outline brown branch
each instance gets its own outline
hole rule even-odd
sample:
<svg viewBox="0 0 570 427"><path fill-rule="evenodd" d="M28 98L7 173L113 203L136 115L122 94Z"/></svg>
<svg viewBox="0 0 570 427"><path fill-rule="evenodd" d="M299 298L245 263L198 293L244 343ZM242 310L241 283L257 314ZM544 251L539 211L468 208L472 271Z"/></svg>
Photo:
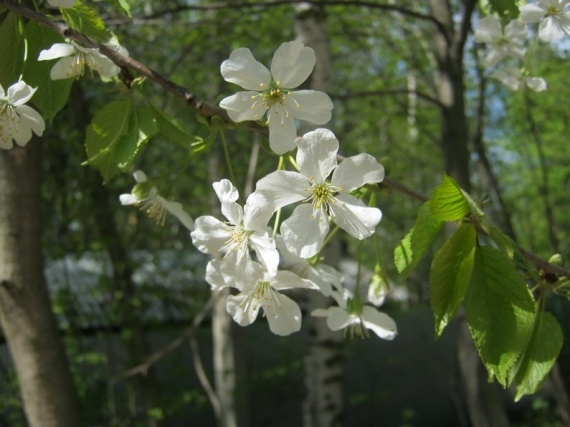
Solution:
<svg viewBox="0 0 570 427"><path fill-rule="evenodd" d="M200 325L212 309L220 297L221 293L212 294L212 295L208 301L201 310L194 318L191 324L182 334L160 350L151 355L145 362L134 367L126 371L112 379L110 383L115 384L120 381L135 375L141 374L145 374L148 369L153 366L164 357L176 349L181 345L192 337L195 331Z"/></svg>

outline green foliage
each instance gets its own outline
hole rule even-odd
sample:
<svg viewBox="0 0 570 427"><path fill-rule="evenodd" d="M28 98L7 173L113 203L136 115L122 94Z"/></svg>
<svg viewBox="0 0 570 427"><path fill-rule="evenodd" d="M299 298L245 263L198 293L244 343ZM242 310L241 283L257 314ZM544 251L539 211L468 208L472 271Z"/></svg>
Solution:
<svg viewBox="0 0 570 427"><path fill-rule="evenodd" d="M447 175L444 175L443 181L435 188L429 202L432 214L437 219L441 221L457 221L462 219L471 212L471 208L463 194L462 190L452 178Z"/></svg>
<svg viewBox="0 0 570 427"><path fill-rule="evenodd" d="M61 42L61 37L57 34L42 26L33 21L27 23L25 28L26 40L28 44L28 57L24 65L23 79L27 84L37 88L32 100L34 104L39 110L46 122L51 122L55 116L65 105L69 97L69 93L74 82L74 79L52 80L50 77L50 71L54 64L54 61L38 61L37 59L41 50L49 48L54 43Z"/></svg>
<svg viewBox="0 0 570 427"><path fill-rule="evenodd" d="M509 371L525 350L532 331L535 315L535 304L531 294L525 282L512 265L512 261L501 252L491 247L478 247L476 252L472 278L466 293L464 302L469 328L480 356L490 374L496 377L500 384L504 386L508 385L508 377Z"/></svg>
<svg viewBox="0 0 570 427"><path fill-rule="evenodd" d="M522 2L518 0L485 0L482 6L489 9L490 13L494 13L498 14L502 18L506 18L510 20L515 19L519 16L519 7Z"/></svg>
<svg viewBox="0 0 570 427"><path fill-rule="evenodd" d="M123 14L130 18L132 17L131 14L131 7L128 1L126 0L108 0L109 5L110 4L118 10Z"/></svg>
<svg viewBox="0 0 570 427"><path fill-rule="evenodd" d="M414 226L396 248L394 252L394 258L396 267L402 278L406 277L417 265L424 255L444 223L436 218L431 213L430 203L425 202L420 209Z"/></svg>
<svg viewBox="0 0 570 427"><path fill-rule="evenodd" d="M101 109L95 116L87 129L85 142L88 159L86 163L98 170L102 175L104 182L107 182L121 171L119 164L125 162L129 157L125 149L121 148L121 143L125 144L132 148L137 132L136 128L132 126L133 120L131 119L132 99L128 98L113 101Z"/></svg>
<svg viewBox="0 0 570 427"><path fill-rule="evenodd" d="M517 385L517 392L514 400L519 400L522 396L537 392L558 356L562 347L563 339L562 331L558 322L549 312L539 312L536 317L533 330L532 335L527 348L517 367L516 374L514 381Z"/></svg>
<svg viewBox="0 0 570 427"><path fill-rule="evenodd" d="M169 140L178 144L183 147L188 148L194 138L189 134L170 117L166 115L160 110L149 103L149 108L152 115L161 134L162 134Z"/></svg>
<svg viewBox="0 0 570 427"><path fill-rule="evenodd" d="M21 18L17 15L10 12L0 15L4 15L0 25L0 83L6 91L7 88L18 81L24 57L23 50L24 43L23 40L23 28Z"/></svg>
<svg viewBox="0 0 570 427"><path fill-rule="evenodd" d="M430 299L435 318L436 336L440 336L444 328L454 316L464 296L472 274L476 242L476 231L472 224L464 223L443 246L435 256L431 266L430 279Z"/></svg>
<svg viewBox="0 0 570 427"><path fill-rule="evenodd" d="M61 9L62 16L70 27L81 32L86 35L100 42L107 42L112 37L112 33L108 29L96 9L93 8L84 4L80 1L77 1L73 7L68 9Z"/></svg>

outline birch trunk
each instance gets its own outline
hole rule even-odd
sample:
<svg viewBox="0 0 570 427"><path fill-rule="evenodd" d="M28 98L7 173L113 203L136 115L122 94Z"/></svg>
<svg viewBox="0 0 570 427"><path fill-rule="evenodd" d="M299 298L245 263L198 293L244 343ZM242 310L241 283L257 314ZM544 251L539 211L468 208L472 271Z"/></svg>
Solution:
<svg viewBox="0 0 570 427"><path fill-rule="evenodd" d="M40 155L41 146L39 140L33 140L24 148L16 147L8 151L0 150L0 322L13 359L19 382L26 418L30 427L77 427L82 425L79 402L65 356L63 343L53 314L43 272L41 195L40 197L42 163Z"/></svg>
<svg viewBox="0 0 570 427"><path fill-rule="evenodd" d="M308 343L308 351L305 361L305 379L307 390L307 396L304 403L304 427L330 427L341 426L343 418L342 349L342 334L330 330L323 319L306 316L304 320L308 325L309 332ZM297 36L308 46L314 49L317 61L311 78L311 89L330 92L332 76L331 58L329 42L322 8L317 5L306 3L301 3L295 6L296 17L295 28ZM316 292L310 292L308 298L309 311L316 308L326 308L331 304L331 300ZM339 262L340 254L339 239L333 239L330 243L326 254L327 264L332 265ZM313 127L303 126L300 134L310 131Z"/></svg>

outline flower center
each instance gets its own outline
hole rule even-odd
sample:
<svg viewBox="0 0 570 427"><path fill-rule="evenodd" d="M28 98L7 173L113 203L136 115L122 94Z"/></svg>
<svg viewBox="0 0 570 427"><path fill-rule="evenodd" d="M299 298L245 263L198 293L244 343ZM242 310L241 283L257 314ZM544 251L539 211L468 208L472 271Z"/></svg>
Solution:
<svg viewBox="0 0 570 427"><path fill-rule="evenodd" d="M141 200L140 209L144 211L150 219L154 221L159 226L164 226L165 222L166 214L166 210L163 204L156 197L152 197L144 200Z"/></svg>
<svg viewBox="0 0 570 427"><path fill-rule="evenodd" d="M557 6L549 6L546 10L546 15L549 16L555 16L561 13L563 9Z"/></svg>
<svg viewBox="0 0 570 427"><path fill-rule="evenodd" d="M312 191L312 195L304 201L308 202L310 201L313 205L313 210L319 210L324 208L328 213L330 204L336 202L335 195L342 192L342 188L335 186L330 183L325 181L321 183L314 183L308 191Z"/></svg>
<svg viewBox="0 0 570 427"><path fill-rule="evenodd" d="M267 109L276 104L284 105L284 100L287 93L281 89L277 87L270 89L262 94L263 102Z"/></svg>
<svg viewBox="0 0 570 427"><path fill-rule="evenodd" d="M227 229L226 230L230 231L230 236L221 250L227 254L230 252L235 251L239 252L238 253L237 260L239 262L242 258L248 251L248 244L250 232L238 226L226 224Z"/></svg>
<svg viewBox="0 0 570 427"><path fill-rule="evenodd" d="M263 281L258 281L255 287L243 301L241 305L244 311L248 311L251 305L252 310L257 310L259 306L265 307L272 306L272 311L276 314L281 307L278 298L276 298L275 293L276 292L271 286L269 282ZM266 312L264 309L264 316L266 316Z"/></svg>

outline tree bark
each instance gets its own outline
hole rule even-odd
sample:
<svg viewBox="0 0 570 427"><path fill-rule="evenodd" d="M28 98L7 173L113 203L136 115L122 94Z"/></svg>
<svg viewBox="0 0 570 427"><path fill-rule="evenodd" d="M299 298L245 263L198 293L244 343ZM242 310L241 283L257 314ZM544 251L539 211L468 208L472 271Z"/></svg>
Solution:
<svg viewBox="0 0 570 427"><path fill-rule="evenodd" d="M303 417L305 427L329 427L342 426L344 414L343 393L343 367L342 344L343 338L341 333L331 331L322 318L314 318L307 316L304 320L308 325L309 334L308 339L308 350L305 360L305 382L307 390L307 396L304 402ZM295 6L295 29L298 36L306 45L314 49L317 60L311 79L311 89L322 91L326 93L330 91L332 79L330 44L324 20L324 12L321 6L305 3L301 3ZM317 292L310 292L308 296L309 311L316 308L326 308L330 305L332 300ZM327 248L326 258L329 265L333 265L340 259L339 240L333 239ZM311 130L315 127L304 124L301 128L301 134Z"/></svg>
<svg viewBox="0 0 570 427"><path fill-rule="evenodd" d="M466 38L469 31L471 18L477 2L476 0L467 0L463 2L463 8L458 25L454 24L454 17L460 16L451 9L450 1L436 0L429 0L430 12L439 26L433 36L434 50L438 66L436 81L437 98L441 105L441 144L446 172L467 192L471 190L467 118L465 113L463 55ZM469 333L465 315L460 315L457 342L461 377L470 419L473 427L502 427L508 425L508 419L500 400L500 389L496 383L489 383Z"/></svg>
<svg viewBox="0 0 570 427"><path fill-rule="evenodd" d="M43 272L41 193L41 144L34 138L25 148L16 147L8 151L0 150L0 322L13 359L19 381L26 417L30 427L77 427L82 425L79 401L68 366L62 341L51 306Z"/></svg>

